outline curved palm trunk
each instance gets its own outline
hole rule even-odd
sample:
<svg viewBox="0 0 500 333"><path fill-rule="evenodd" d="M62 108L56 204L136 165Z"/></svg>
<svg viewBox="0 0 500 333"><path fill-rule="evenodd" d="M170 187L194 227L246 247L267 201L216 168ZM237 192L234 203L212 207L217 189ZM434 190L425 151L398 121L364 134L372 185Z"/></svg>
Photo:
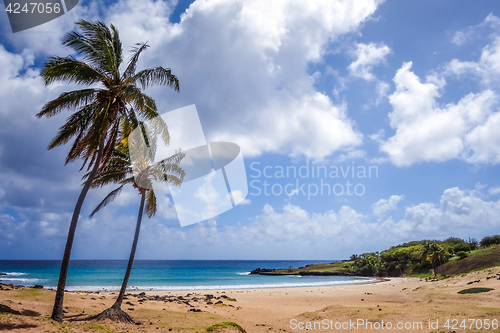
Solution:
<svg viewBox="0 0 500 333"><path fill-rule="evenodd" d="M141 189L141 200L136 227L134 238L130 254L127 268L121 288L119 295L116 300L112 307L112 308L117 309L121 309L121 307L125 294L132 267L135 255L137 245L139 237L140 230L144 208L146 190Z"/></svg>
<svg viewBox="0 0 500 333"><path fill-rule="evenodd" d="M75 206L69 230L60 272L54 305L51 318L56 321L61 322L63 318L63 304L64 294L72 247L73 243L79 215L84 201L90 187L97 173L103 154L105 135L103 135L100 141L96 159L94 166L82 190ZM107 133L107 125L104 133Z"/></svg>

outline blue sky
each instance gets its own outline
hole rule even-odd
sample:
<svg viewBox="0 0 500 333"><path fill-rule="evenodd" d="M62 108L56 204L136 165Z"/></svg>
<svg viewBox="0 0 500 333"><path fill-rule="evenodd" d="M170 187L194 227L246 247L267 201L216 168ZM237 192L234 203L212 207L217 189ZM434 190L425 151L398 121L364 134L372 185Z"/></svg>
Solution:
<svg viewBox="0 0 500 333"><path fill-rule="evenodd" d="M195 103L207 140L238 143L244 158L250 192L243 203L221 215L181 229L171 196L163 195L157 216L143 222L137 257L143 259L341 259L352 254L380 250L409 240L481 237L500 233L500 135L497 129L500 124L500 6L497 1L482 1L480 6L472 1L384 1L376 0L288 1L235 0L177 1L126 0L109 2L85 0L61 18L23 32L11 34L6 13L0 14L0 93L2 101L0 120L0 259L60 259L71 214L80 190L80 161L64 166L68 146L46 151L47 145L69 113L49 119L34 118L44 103L75 87L59 84L43 87L38 72L46 56L70 54L59 42L65 33L75 28L74 22L82 18L113 23L120 32L125 51L137 42L147 41L151 47L143 55L139 67L165 66L179 77L181 90L178 94L164 87L146 90L157 102L160 114ZM112 187L90 192L82 211L73 252L74 259L126 259L133 234L140 197L129 188L113 203L90 219L89 214ZM378 170L370 179L349 175L332 178L275 177L280 167L336 169ZM346 181L358 186L358 194L307 196L307 188L321 185L321 181L346 192ZM306 193L264 195L264 180L277 191L290 183L303 185ZM260 174L266 168L273 171L270 179Z"/></svg>

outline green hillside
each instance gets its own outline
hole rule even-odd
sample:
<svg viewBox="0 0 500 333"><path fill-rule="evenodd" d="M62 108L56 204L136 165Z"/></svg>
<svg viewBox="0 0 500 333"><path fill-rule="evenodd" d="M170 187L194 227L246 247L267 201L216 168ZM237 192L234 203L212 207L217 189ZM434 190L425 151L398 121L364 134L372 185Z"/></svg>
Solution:
<svg viewBox="0 0 500 333"><path fill-rule="evenodd" d="M429 240L413 241L395 246L383 251L366 253L351 256L350 260L321 264L308 265L304 267L286 269L258 268L254 270L250 274L269 275L331 275L354 276L412 276L429 277L434 272L443 276L459 274L488 268L500 265L500 235L484 237L480 243L473 239L465 240L454 237L441 241L437 240Z"/></svg>
<svg viewBox="0 0 500 333"><path fill-rule="evenodd" d="M485 248L481 248L471 252L466 258L461 259L451 260L437 268L439 274L444 269L445 274L450 275L456 274L460 274L472 271L489 268L496 266L500 266L500 245L492 245Z"/></svg>

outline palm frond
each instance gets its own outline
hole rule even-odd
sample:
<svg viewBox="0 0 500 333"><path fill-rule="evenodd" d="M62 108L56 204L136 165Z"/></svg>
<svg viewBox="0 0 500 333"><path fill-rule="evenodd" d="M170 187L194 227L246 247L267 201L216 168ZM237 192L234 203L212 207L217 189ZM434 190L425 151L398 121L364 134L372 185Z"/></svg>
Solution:
<svg viewBox="0 0 500 333"><path fill-rule="evenodd" d="M121 186L114 190L109 193L103 200L93 211L90 215L89 217L91 217L96 213L102 208L104 208L107 204L111 202L118 196L122 189L124 185L121 185Z"/></svg>
<svg viewBox="0 0 500 333"><path fill-rule="evenodd" d="M90 63L94 67L111 78L115 77L116 71L119 66L117 62L116 53L114 47L115 46L113 33L111 31L105 24L99 21L95 22L81 20L76 23L82 32L71 32L66 35L63 40L63 44L72 48L79 54L83 56L85 61ZM108 84L113 83L108 80L107 81ZM121 50L117 53L121 54Z"/></svg>
<svg viewBox="0 0 500 333"><path fill-rule="evenodd" d="M115 81L121 80L120 79L119 67L123 60L122 55L122 44L117 29L111 24L110 23L110 27L112 31L113 48L114 52L115 66L115 75L114 77Z"/></svg>
<svg viewBox="0 0 500 333"><path fill-rule="evenodd" d="M159 67L146 69L141 71L136 74L131 78L134 83L138 81L142 86L142 90L153 85L166 85L174 88L178 93L179 89L179 82L176 76L171 73L171 68L164 68L160 66Z"/></svg>
<svg viewBox="0 0 500 333"><path fill-rule="evenodd" d="M84 89L61 93L57 98L45 104L40 112L36 114L36 117L40 118L44 116L47 117L51 117L57 114L66 109L75 109L91 103L95 101L96 96L100 89Z"/></svg>
<svg viewBox="0 0 500 333"><path fill-rule="evenodd" d="M155 215L155 214L157 210L157 200L155 194L153 190L148 190L146 196L147 194L146 200L145 211L149 218L150 218Z"/></svg>
<svg viewBox="0 0 500 333"><path fill-rule="evenodd" d="M129 84L122 87L121 91L126 97L133 106L135 111L142 117L148 119L152 119L158 116L156 104L154 100L150 97L142 92L139 88L133 85Z"/></svg>
<svg viewBox="0 0 500 333"><path fill-rule="evenodd" d="M73 151L77 149L82 137L87 131L98 107L96 104L91 104L84 107L80 110L71 115L66 123L60 127L58 133L51 142L48 147L49 150L54 148L67 142L74 136L77 135L76 139L71 150Z"/></svg>
<svg viewBox="0 0 500 333"><path fill-rule="evenodd" d="M124 81L134 75L139 57L141 53L149 47L149 46L146 41L146 43L137 43L135 47L131 48L133 53L131 56L127 67L123 74L122 79Z"/></svg>
<svg viewBox="0 0 500 333"><path fill-rule="evenodd" d="M44 84L48 85L56 81L68 83L77 83L87 85L91 85L100 82L105 81L106 79L105 75L98 70L83 62L77 60L70 56L66 57L49 57L44 63L42 67L41 74Z"/></svg>

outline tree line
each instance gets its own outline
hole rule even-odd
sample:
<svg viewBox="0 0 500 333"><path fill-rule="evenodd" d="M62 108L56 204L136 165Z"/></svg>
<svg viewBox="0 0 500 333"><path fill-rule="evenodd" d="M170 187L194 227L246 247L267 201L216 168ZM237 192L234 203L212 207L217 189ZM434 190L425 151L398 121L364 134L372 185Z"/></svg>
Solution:
<svg viewBox="0 0 500 333"><path fill-rule="evenodd" d="M465 258L472 251L482 247L486 247L493 245L500 244L500 235L486 236L479 242L473 238L466 240L454 237L451 237L443 241L433 240L429 240L413 241L395 246L381 252L374 252L359 254L361 255L353 254L350 258L351 264L349 268L357 275L363 275L367 276L380 275L399 276L405 274L418 274L433 271L435 275L439 273L446 275L444 271L438 271L438 267L447 262L454 257Z"/></svg>

